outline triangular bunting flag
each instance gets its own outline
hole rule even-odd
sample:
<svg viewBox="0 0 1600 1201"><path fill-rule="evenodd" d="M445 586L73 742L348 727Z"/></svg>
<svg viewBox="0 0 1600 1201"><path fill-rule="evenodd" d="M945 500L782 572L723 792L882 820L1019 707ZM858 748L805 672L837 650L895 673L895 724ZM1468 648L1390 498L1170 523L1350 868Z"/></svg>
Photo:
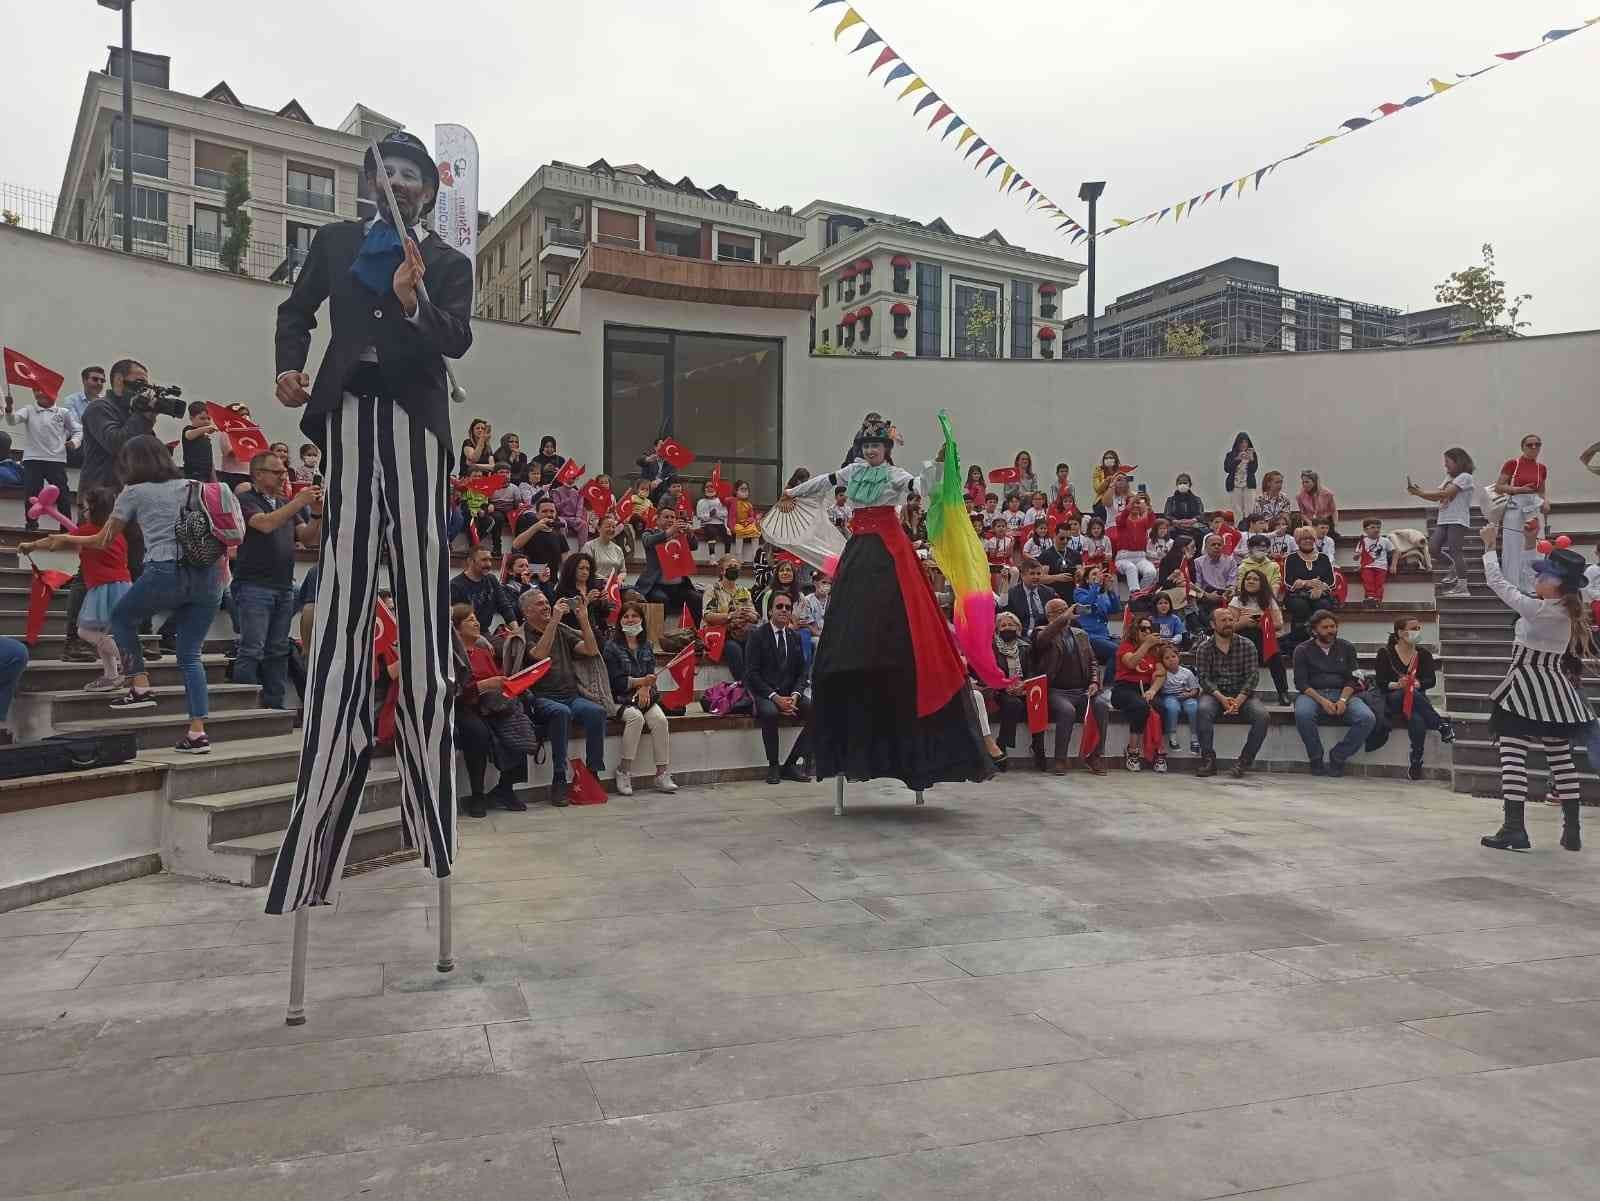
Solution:
<svg viewBox="0 0 1600 1201"><path fill-rule="evenodd" d="M918 114L925 108L930 105L938 103L940 99L936 93L929 91L927 95L921 98L914 109L914 115Z"/></svg>
<svg viewBox="0 0 1600 1201"><path fill-rule="evenodd" d="M997 155L990 164L986 172L986 177L992 176L994 170L1003 165L1007 166L1007 170L1014 171L1005 161L1002 156Z"/></svg>
<svg viewBox="0 0 1600 1201"><path fill-rule="evenodd" d="M1231 181L1224 184L1219 190L1219 204L1223 202L1227 194L1233 185Z"/></svg>
<svg viewBox="0 0 1600 1201"><path fill-rule="evenodd" d="M1371 118L1361 117L1354 117L1341 122L1341 127L1348 129L1352 131L1360 129L1372 123Z"/></svg>
<svg viewBox="0 0 1600 1201"><path fill-rule="evenodd" d="M863 35L860 41L851 53L856 53L870 45L878 43L882 41L882 37L873 30L869 28Z"/></svg>
<svg viewBox="0 0 1600 1201"><path fill-rule="evenodd" d="M953 131L965 125L964 119L957 116L952 116L950 122L940 140L945 141Z"/></svg>
<svg viewBox="0 0 1600 1201"><path fill-rule="evenodd" d="M1175 222L1180 221L1186 206L1187 202L1178 202L1173 208Z"/></svg>
<svg viewBox="0 0 1600 1201"><path fill-rule="evenodd" d="M844 0L818 0L810 11L814 12L823 7L836 3L844 2Z"/></svg>
<svg viewBox="0 0 1600 1201"><path fill-rule="evenodd" d="M941 103L933 118L930 121L927 127L929 131L937 124L942 121L951 114L952 110L947 103Z"/></svg>
<svg viewBox="0 0 1600 1201"><path fill-rule="evenodd" d="M1385 117L1402 110L1404 106L1390 102L1386 102L1376 107L1374 110L1379 112Z"/></svg>
<svg viewBox="0 0 1600 1201"><path fill-rule="evenodd" d="M1578 32L1581 27L1566 29L1553 29L1545 33L1541 40L1547 42L1558 40L1574 33ZM1586 26L1591 22L1585 22Z"/></svg>
<svg viewBox="0 0 1600 1201"><path fill-rule="evenodd" d="M986 141L980 135L967 150L963 157L968 158L974 151L985 148L987 145ZM980 164L982 160L980 157Z"/></svg>
<svg viewBox="0 0 1600 1201"><path fill-rule="evenodd" d="M902 61L894 67L891 71L887 73L883 86L886 88L894 81L905 76L913 74L913 69L909 65Z"/></svg>
<svg viewBox="0 0 1600 1201"><path fill-rule="evenodd" d="M891 48L885 47L873 64L869 71L869 76L874 73L881 67L899 57Z"/></svg>
<svg viewBox="0 0 1600 1201"><path fill-rule="evenodd" d="M971 139L976 136L976 131L969 126L962 130L961 138L958 141L958 149L964 146ZM961 120L957 117L956 120Z"/></svg>
<svg viewBox="0 0 1600 1201"><path fill-rule="evenodd" d="M1430 78L1428 81L1432 90L1432 93L1436 95L1451 89L1457 85L1444 82L1436 78Z"/></svg>
<svg viewBox="0 0 1600 1201"><path fill-rule="evenodd" d="M918 90L927 86L924 80L919 75L911 80L896 99L903 99L908 95Z"/></svg>
<svg viewBox="0 0 1600 1201"><path fill-rule="evenodd" d="M834 32L834 38L836 42L842 33L856 24L864 23L864 19L852 8L849 8L837 26Z"/></svg>
<svg viewBox="0 0 1600 1201"><path fill-rule="evenodd" d="M1237 195L1242 195L1245 187L1248 176L1239 178L1235 184L1235 190Z"/></svg>
<svg viewBox="0 0 1600 1201"><path fill-rule="evenodd" d="M1262 178L1274 168L1276 164L1271 164L1259 169L1255 173L1255 184L1258 191Z"/></svg>
<svg viewBox="0 0 1600 1201"><path fill-rule="evenodd" d="M1518 50L1520 51L1496 53L1495 57L1507 61L1514 61L1531 51L1527 50Z"/></svg>
<svg viewBox="0 0 1600 1201"><path fill-rule="evenodd" d="M1156 221L1158 225L1166 214L1170 211L1170 207L1161 209Z"/></svg>
<svg viewBox="0 0 1600 1201"><path fill-rule="evenodd" d="M1132 219L1117 217L1112 217L1116 227L1120 228L1135 223Z"/></svg>

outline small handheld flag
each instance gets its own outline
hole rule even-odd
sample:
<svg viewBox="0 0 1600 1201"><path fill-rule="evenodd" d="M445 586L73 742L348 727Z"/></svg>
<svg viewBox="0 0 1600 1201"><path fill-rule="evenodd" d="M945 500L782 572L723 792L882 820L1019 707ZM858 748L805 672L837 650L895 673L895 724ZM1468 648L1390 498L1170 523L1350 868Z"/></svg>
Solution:
<svg viewBox="0 0 1600 1201"><path fill-rule="evenodd" d="M1029 731L1034 735L1042 734L1049 724L1048 681L1046 676L1041 675L1024 681ZM1057 755L1064 755L1065 748L1058 748Z"/></svg>
<svg viewBox="0 0 1600 1201"><path fill-rule="evenodd" d="M551 660L547 658L537 662L507 678L504 687L504 695L514 698L521 695L541 680L551 670Z"/></svg>
<svg viewBox="0 0 1600 1201"><path fill-rule="evenodd" d="M3 355L6 383L28 388L53 400L58 399L59 390L64 381L64 377L18 351L5 346Z"/></svg>

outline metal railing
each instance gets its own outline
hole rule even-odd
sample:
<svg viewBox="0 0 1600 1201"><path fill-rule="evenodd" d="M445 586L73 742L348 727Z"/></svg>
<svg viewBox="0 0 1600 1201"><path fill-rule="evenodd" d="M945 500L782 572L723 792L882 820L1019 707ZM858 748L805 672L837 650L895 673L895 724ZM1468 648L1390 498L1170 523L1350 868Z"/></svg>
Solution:
<svg viewBox="0 0 1600 1201"><path fill-rule="evenodd" d="M601 245L638 250L640 246L638 238L629 238L601 233L596 236L597 243Z"/></svg>
<svg viewBox="0 0 1600 1201"><path fill-rule="evenodd" d="M133 167L135 173L157 178L169 178L170 160L165 157L158 157L135 151L133 155ZM112 169L120 172L122 165L122 153L120 148L115 148L110 156Z"/></svg>
<svg viewBox="0 0 1600 1201"><path fill-rule="evenodd" d="M314 209L331 213L335 211L335 203L333 194L294 188L286 188L286 199L288 204L304 208Z"/></svg>
<svg viewBox="0 0 1600 1201"><path fill-rule="evenodd" d="M578 248L583 248L586 244L586 238L583 230L564 227L549 227L544 232L544 244Z"/></svg>
<svg viewBox="0 0 1600 1201"><path fill-rule="evenodd" d="M15 185L0 183L0 218L5 224L44 233L52 232L57 203L55 195L43 191L25 188Z"/></svg>
<svg viewBox="0 0 1600 1201"><path fill-rule="evenodd" d="M225 191L227 186L227 172L196 166L194 170L194 186L219 191Z"/></svg>

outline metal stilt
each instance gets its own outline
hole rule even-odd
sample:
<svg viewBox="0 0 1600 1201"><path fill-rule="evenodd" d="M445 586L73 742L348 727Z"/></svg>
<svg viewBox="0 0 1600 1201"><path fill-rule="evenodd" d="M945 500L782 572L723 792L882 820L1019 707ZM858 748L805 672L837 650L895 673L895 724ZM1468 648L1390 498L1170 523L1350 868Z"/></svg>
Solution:
<svg viewBox="0 0 1600 1201"><path fill-rule="evenodd" d="M842 816L844 812L845 777L841 774L836 777L836 793L834 807L834 816Z"/></svg>
<svg viewBox="0 0 1600 1201"><path fill-rule="evenodd" d="M287 1026L298 1026L306 1023L305 1007L306 975L310 909L304 907L295 911L294 917L290 988L290 996L285 1021Z"/></svg>
<svg viewBox="0 0 1600 1201"><path fill-rule="evenodd" d="M452 942L451 879L442 877L439 882L439 950L436 968L439 973L446 973L454 969Z"/></svg>
<svg viewBox="0 0 1600 1201"><path fill-rule="evenodd" d="M924 805L924 795L923 791L919 789L920 790L915 790L915 804L919 806Z"/></svg>

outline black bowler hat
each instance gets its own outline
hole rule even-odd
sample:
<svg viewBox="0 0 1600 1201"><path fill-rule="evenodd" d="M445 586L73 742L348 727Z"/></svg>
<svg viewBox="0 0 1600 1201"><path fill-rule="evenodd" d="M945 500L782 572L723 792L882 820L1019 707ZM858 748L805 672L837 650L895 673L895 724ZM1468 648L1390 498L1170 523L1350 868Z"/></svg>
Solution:
<svg viewBox="0 0 1600 1201"><path fill-rule="evenodd" d="M378 144L379 153L384 156L392 155L406 158L414 162L422 171L437 194L440 182L437 165L422 141L412 134L401 130L385 136ZM377 168L370 146L364 157L364 171L375 176Z"/></svg>
<svg viewBox="0 0 1600 1201"><path fill-rule="evenodd" d="M1587 562L1579 552L1566 548L1556 548L1543 558L1535 561L1530 565L1534 574L1552 576L1560 579L1564 591L1579 592L1586 584L1586 574Z"/></svg>

